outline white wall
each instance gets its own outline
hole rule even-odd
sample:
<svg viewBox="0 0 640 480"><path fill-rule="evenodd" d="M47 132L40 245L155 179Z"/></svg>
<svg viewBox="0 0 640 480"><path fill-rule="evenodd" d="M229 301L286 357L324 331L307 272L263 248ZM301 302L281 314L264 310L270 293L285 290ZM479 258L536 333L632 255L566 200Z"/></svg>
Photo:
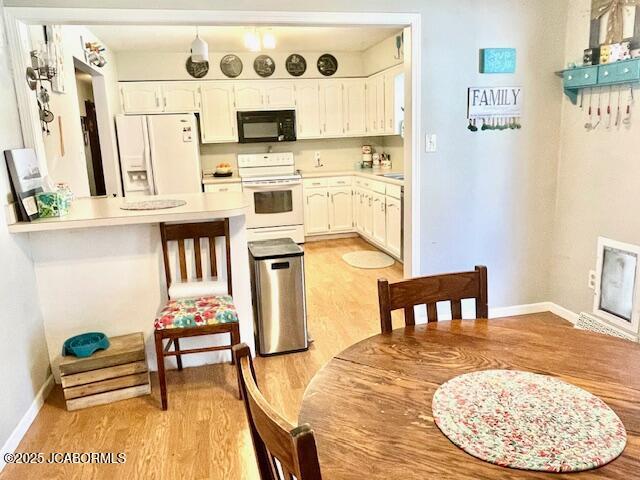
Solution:
<svg viewBox="0 0 640 480"><path fill-rule="evenodd" d="M42 316L40 310L29 240L26 235L9 234L6 227L5 209L11 190L3 157L0 162L0 323L3 327L3 333L0 337L0 350L4 359L0 363L0 383L2 387L0 398L0 450L33 402L36 394L49 376L48 351L45 343ZM0 117L0 150L23 147L14 87L11 75L4 26L0 22L0 103L2 110ZM0 0L0 17L4 11ZM4 463L0 459L0 468Z"/></svg>
<svg viewBox="0 0 640 480"><path fill-rule="evenodd" d="M588 133L583 126L587 121L587 111L571 104L567 99L563 100L562 123L562 145L558 176L558 191L552 263L551 286L551 299L575 312L592 311L593 291L587 287L588 271L595 268L597 237L601 235L627 243L640 244L640 218L635 211L640 203L640 168L638 142L640 138L640 113L636 88L636 103L632 110L633 123L630 128L612 128L608 130L602 126ZM565 62L575 62L582 57L582 50L588 46L590 0L570 0L569 5ZM603 102L608 101L608 89L604 89ZM626 88L622 100L624 109L628 93ZM614 103L618 101L614 89Z"/></svg>
<svg viewBox="0 0 640 480"><path fill-rule="evenodd" d="M51 135L43 135L47 160L48 172L53 181L68 183L75 195L79 197L89 196L90 192L83 139L82 134L75 76L74 58L85 64L80 36L85 42L94 41L101 42L88 30L82 26L65 25L62 29L64 52L64 77L66 94L51 92L50 106L56 118L49 126ZM99 123L105 181L108 194L117 193L119 181L119 166L113 118L120 110L119 92L117 83L118 79L114 54L108 50L102 54L107 58L107 65L98 71L103 75L95 81L103 82L106 89L106 101L101 103L96 91L96 108L106 108L110 122ZM42 26L32 26L30 30L32 35L32 43L37 46L42 40ZM65 155L61 156L60 136L63 135ZM58 125L58 117L62 118L62 133Z"/></svg>
<svg viewBox="0 0 640 480"><path fill-rule="evenodd" d="M399 0L391 4L386 0L325 0L322 4L285 0L238 0L232 3L220 0L185 0L178 5L172 0L138 0L135 8L251 10L378 12L416 12L422 14L421 62L422 76L420 113L423 131L418 133L422 139L427 131L438 135L439 151L434 154L421 153L422 213L420 239L422 247L421 267L424 272L450 271L483 263L489 267L490 303L494 307L548 300L549 294L550 250L555 202L557 160L559 145L561 90L553 72L562 67L567 3L554 0L459 0ZM526 100L522 131L470 133L466 129L466 103L468 86L520 84L525 88ZM515 75L479 75L478 70L478 50L495 46L516 47L518 54L518 69ZM82 0L8 0L12 6L86 7ZM131 8L127 0L102 0L101 8Z"/></svg>
<svg viewBox="0 0 640 480"><path fill-rule="evenodd" d="M402 32L398 32L366 50L362 54L364 73L365 76L369 76L401 63L403 63L404 55L404 50L401 46L399 57L396 45L396 36Z"/></svg>
<svg viewBox="0 0 640 480"><path fill-rule="evenodd" d="M189 55L188 49L184 52L179 53L169 52L154 52L120 51L117 55L117 66L120 81L163 80L195 80L186 72L185 63ZM282 52L275 51L266 53L273 58L276 65L273 75L268 79L317 78L327 78L319 73L316 65L319 56L326 52ZM222 57L229 53L234 53L240 57L243 63L243 72L235 79L263 79L254 72L253 63L258 53L246 52L210 52L210 69L203 80L228 79L222 72L219 65ZM341 77L354 77L363 76L364 72L362 56L359 52L331 52L338 62L338 70L332 78ZM304 56L307 62L307 69L301 77L293 77L286 71L285 64L286 58L292 53L299 53Z"/></svg>

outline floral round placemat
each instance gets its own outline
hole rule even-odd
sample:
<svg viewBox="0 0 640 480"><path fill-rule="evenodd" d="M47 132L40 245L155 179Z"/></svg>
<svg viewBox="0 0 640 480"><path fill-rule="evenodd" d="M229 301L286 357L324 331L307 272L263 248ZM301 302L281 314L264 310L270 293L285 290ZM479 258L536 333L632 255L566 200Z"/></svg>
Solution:
<svg viewBox="0 0 640 480"><path fill-rule="evenodd" d="M599 398L584 390L553 377L519 371L489 370L460 375L441 385L434 394L432 406L435 423L454 444L475 457L500 466L527 470L557 472L574 472L597 468L617 458L625 448L627 438L625 428L617 414Z"/></svg>

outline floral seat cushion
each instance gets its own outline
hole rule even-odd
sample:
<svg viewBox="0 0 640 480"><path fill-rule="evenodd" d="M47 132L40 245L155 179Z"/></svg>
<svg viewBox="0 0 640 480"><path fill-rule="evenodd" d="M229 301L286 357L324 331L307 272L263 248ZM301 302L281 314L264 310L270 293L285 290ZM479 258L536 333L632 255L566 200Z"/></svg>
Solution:
<svg viewBox="0 0 640 480"><path fill-rule="evenodd" d="M215 296L170 300L168 302L159 314L155 321L155 329L158 330L176 328L185 328L238 322L237 312L233 304L232 297L228 295L222 296Z"/></svg>

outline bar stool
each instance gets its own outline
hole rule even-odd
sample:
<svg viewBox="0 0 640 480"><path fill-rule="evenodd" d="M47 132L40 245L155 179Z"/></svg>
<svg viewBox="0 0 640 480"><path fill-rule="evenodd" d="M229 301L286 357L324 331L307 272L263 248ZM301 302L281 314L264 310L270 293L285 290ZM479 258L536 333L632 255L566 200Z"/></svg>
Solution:
<svg viewBox="0 0 640 480"><path fill-rule="evenodd" d="M229 220L186 224L160 224L164 266L169 299L155 320L155 342L162 409L167 410L167 393L164 357L176 356L178 370L182 370L182 356L192 354L212 351L231 350L233 346L240 343L240 338L238 317L232 298L232 283L229 228ZM230 334L230 344L200 348L181 350L179 340L183 338L216 334ZM218 279L215 239L224 236L226 256L226 285ZM180 282L172 280L169 256L169 242L177 242ZM189 279L185 241L193 240L193 258L189 258L195 262L195 279ZM208 251L210 271L210 277L204 277L202 246L201 241L208 240ZM241 395L240 383L238 378L239 395ZM233 354L230 362L234 364ZM169 341L164 345L165 338Z"/></svg>

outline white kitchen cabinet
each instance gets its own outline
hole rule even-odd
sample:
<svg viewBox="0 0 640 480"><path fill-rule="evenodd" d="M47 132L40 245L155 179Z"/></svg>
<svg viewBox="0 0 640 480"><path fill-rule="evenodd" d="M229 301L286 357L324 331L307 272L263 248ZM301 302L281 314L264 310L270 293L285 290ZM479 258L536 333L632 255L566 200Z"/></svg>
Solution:
<svg viewBox="0 0 640 480"><path fill-rule="evenodd" d="M360 233L360 220L359 222L361 207L361 197L362 193L360 189L354 188L352 198L352 219L353 229Z"/></svg>
<svg viewBox="0 0 640 480"><path fill-rule="evenodd" d="M242 192L242 186L240 182L232 182L228 183L227 182L223 183L204 184L204 191L208 193L217 193L238 192Z"/></svg>
<svg viewBox="0 0 640 480"><path fill-rule="evenodd" d="M130 82L126 83L120 83L120 91L122 108L124 113L133 114L159 113L163 111L163 106L161 102L162 92L161 85L157 83L147 82Z"/></svg>
<svg viewBox="0 0 640 480"><path fill-rule="evenodd" d="M284 81L242 81L236 82L235 89L236 105L238 109L249 110L247 109L278 108L294 108L295 102L293 83Z"/></svg>
<svg viewBox="0 0 640 480"><path fill-rule="evenodd" d="M295 106L295 97L294 86L293 82L281 81L271 82L264 83L263 87L265 102L265 106L270 108L293 109Z"/></svg>
<svg viewBox="0 0 640 480"><path fill-rule="evenodd" d="M201 85L202 108L201 119L201 134L203 143L219 143L238 142L236 127L234 96L234 89L233 84L225 82L203 82Z"/></svg>
<svg viewBox="0 0 640 480"><path fill-rule="evenodd" d="M380 134L384 133L384 100L385 96L384 87L384 74L378 74L371 77L367 80L366 87L367 98L366 101L367 128L368 134Z"/></svg>
<svg viewBox="0 0 640 480"><path fill-rule="evenodd" d="M367 131L366 126L366 87L365 82L361 79L343 80L343 101L345 128L345 136L357 136L366 135Z"/></svg>
<svg viewBox="0 0 640 480"><path fill-rule="evenodd" d="M386 239L386 207L385 196L377 193L372 193L372 237L374 241L381 245L385 245Z"/></svg>
<svg viewBox="0 0 640 480"><path fill-rule="evenodd" d="M304 190L304 219L305 235L311 235L324 234L329 233L329 200L327 188L313 188Z"/></svg>
<svg viewBox="0 0 640 480"><path fill-rule="evenodd" d="M199 84L191 82L168 82L163 84L162 83L163 111L166 113L175 113L200 112L200 88Z"/></svg>
<svg viewBox="0 0 640 480"><path fill-rule="evenodd" d="M343 102L342 81L338 80L324 80L320 82L320 109L321 131L322 137L339 137L344 135L345 126L345 122Z"/></svg>
<svg viewBox="0 0 640 480"><path fill-rule="evenodd" d="M385 104L384 113L385 117L384 124L384 134L399 135L401 132L401 125L404 119L404 66L401 64L384 72L384 81L385 89L384 100Z"/></svg>
<svg viewBox="0 0 640 480"><path fill-rule="evenodd" d="M319 138L321 135L320 120L320 105L319 82L316 80L300 80L295 82L295 93L297 132L297 139L314 138Z"/></svg>
<svg viewBox="0 0 640 480"><path fill-rule="evenodd" d="M373 238L373 193L364 189L362 192L362 197L360 215L360 230L363 235L369 238Z"/></svg>
<svg viewBox="0 0 640 480"><path fill-rule="evenodd" d="M385 244L386 248L390 253L398 258L401 258L402 248L402 219L401 200L386 195L386 239Z"/></svg>
<svg viewBox="0 0 640 480"><path fill-rule="evenodd" d="M261 108L265 105L264 92L263 87L257 82L251 82L243 81L235 83L235 95L236 107L239 109L244 109Z"/></svg>
<svg viewBox="0 0 640 480"><path fill-rule="evenodd" d="M352 201L352 190L350 186L348 187L330 187L328 191L330 203L329 204L329 229L330 233L336 233L349 232L353 230Z"/></svg>

